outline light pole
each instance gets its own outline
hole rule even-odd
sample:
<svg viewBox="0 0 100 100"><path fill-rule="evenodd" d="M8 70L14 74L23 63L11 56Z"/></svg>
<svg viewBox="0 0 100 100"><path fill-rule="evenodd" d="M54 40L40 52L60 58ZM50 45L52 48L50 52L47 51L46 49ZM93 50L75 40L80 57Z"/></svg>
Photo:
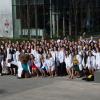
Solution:
<svg viewBox="0 0 100 100"><path fill-rule="evenodd" d="M59 12L58 7L59 9L58 4L59 6L58 2L60 1L57 0L57 4L56 15L56 26L57 32L56 30L57 34L57 39L59 35Z"/></svg>
<svg viewBox="0 0 100 100"><path fill-rule="evenodd" d="M36 35L36 41L38 38L38 27L37 14L37 2L36 1L38 0L34 0L34 4L35 16L35 23Z"/></svg>
<svg viewBox="0 0 100 100"><path fill-rule="evenodd" d="M31 38L30 29L30 20L29 7L29 1L27 1L27 24L28 30L28 34L29 40Z"/></svg>
<svg viewBox="0 0 100 100"><path fill-rule="evenodd" d="M43 32L43 37L42 38L46 37L45 36L45 2L43 0L43 15L44 21L43 19L44 27L43 25L44 31L43 29L44 34Z"/></svg>
<svg viewBox="0 0 100 100"><path fill-rule="evenodd" d="M50 0L50 36L52 39L52 1Z"/></svg>
<svg viewBox="0 0 100 100"><path fill-rule="evenodd" d="M65 0L63 0L63 36L65 36Z"/></svg>

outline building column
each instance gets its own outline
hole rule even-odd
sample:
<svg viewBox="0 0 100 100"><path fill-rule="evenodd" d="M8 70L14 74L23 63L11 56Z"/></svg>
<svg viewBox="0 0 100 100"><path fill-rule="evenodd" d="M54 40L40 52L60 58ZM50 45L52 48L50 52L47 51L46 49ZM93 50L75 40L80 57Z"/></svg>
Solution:
<svg viewBox="0 0 100 100"><path fill-rule="evenodd" d="M56 21L57 33L57 39L59 35L59 15L57 11L56 17Z"/></svg>
<svg viewBox="0 0 100 100"><path fill-rule="evenodd" d="M63 14L63 36L65 36L65 16Z"/></svg>
<svg viewBox="0 0 100 100"><path fill-rule="evenodd" d="M52 39L52 4L51 0L50 1L50 36Z"/></svg>
<svg viewBox="0 0 100 100"><path fill-rule="evenodd" d="M55 12L52 12L52 20L53 32L53 37L55 34Z"/></svg>

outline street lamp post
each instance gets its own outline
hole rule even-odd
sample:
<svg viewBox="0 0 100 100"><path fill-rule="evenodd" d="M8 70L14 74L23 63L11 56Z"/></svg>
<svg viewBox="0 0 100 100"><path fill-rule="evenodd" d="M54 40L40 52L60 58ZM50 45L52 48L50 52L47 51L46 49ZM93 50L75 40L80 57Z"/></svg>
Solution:
<svg viewBox="0 0 100 100"><path fill-rule="evenodd" d="M30 20L29 7L29 2L27 0L27 24L28 30L28 34L29 40L31 38L30 29Z"/></svg>
<svg viewBox="0 0 100 100"><path fill-rule="evenodd" d="M52 39L52 1L50 0L50 36Z"/></svg>
<svg viewBox="0 0 100 100"><path fill-rule="evenodd" d="M45 34L45 2L43 0L43 19L44 17L43 24L44 24L43 29L44 27L43 33L43 37L41 38L44 38Z"/></svg>
<svg viewBox="0 0 100 100"><path fill-rule="evenodd" d="M38 38L38 27L37 14L37 2L36 1L38 0L34 0L34 4L35 16L35 23L36 35L36 41Z"/></svg>

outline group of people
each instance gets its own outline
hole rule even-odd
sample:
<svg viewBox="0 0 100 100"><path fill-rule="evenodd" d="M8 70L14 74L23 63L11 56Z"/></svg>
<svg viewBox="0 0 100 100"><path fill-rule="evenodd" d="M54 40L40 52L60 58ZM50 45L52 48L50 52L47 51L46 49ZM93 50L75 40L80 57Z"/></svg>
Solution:
<svg viewBox="0 0 100 100"><path fill-rule="evenodd" d="M95 71L100 69L100 39L96 40L91 39L91 40L82 39L77 41L70 41L65 38L64 39L52 40L46 40L42 39L37 41L38 40L26 41L21 41L23 42L16 41L15 43L10 41L0 41L0 75L4 75L5 74L9 75L14 75L18 77L19 78L27 78L36 76L37 77L41 76L45 77L50 76L50 77L59 76L68 76L68 79L71 79L85 76L86 77L88 75L94 75L94 73Z"/></svg>

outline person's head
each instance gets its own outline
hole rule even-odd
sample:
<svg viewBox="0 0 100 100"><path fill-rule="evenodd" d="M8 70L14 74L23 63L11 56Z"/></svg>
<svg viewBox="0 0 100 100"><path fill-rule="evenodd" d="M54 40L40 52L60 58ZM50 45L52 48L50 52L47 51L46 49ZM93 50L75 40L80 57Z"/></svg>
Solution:
<svg viewBox="0 0 100 100"><path fill-rule="evenodd" d="M62 45L61 50L64 51L64 46L63 47Z"/></svg>
<svg viewBox="0 0 100 100"><path fill-rule="evenodd" d="M69 55L69 51L66 51L66 56L68 56Z"/></svg>
<svg viewBox="0 0 100 100"><path fill-rule="evenodd" d="M9 40L8 43L11 44L11 40Z"/></svg>
<svg viewBox="0 0 100 100"><path fill-rule="evenodd" d="M11 44L8 44L8 48L11 48Z"/></svg>
<svg viewBox="0 0 100 100"><path fill-rule="evenodd" d="M89 44L93 47L94 46L94 42L92 42Z"/></svg>
<svg viewBox="0 0 100 100"><path fill-rule="evenodd" d="M55 47L53 47L54 51L57 51L57 48Z"/></svg>
<svg viewBox="0 0 100 100"><path fill-rule="evenodd" d="M21 54L19 57L19 59L21 62L22 63L27 63L29 60L29 55L25 54Z"/></svg>
<svg viewBox="0 0 100 100"><path fill-rule="evenodd" d="M78 49L78 51L81 51L82 50L82 46L79 46Z"/></svg>
<svg viewBox="0 0 100 100"><path fill-rule="evenodd" d="M90 50L88 53L89 58L90 57L92 56L92 52Z"/></svg>
<svg viewBox="0 0 100 100"><path fill-rule="evenodd" d="M77 49L77 45L74 45L75 52L76 50L77 52L78 47Z"/></svg>
<svg viewBox="0 0 100 100"><path fill-rule="evenodd" d="M52 57L51 53L48 53L47 57L46 58L48 59Z"/></svg>
<svg viewBox="0 0 100 100"><path fill-rule="evenodd" d="M82 44L80 39L78 42L78 45L81 45Z"/></svg>
<svg viewBox="0 0 100 100"><path fill-rule="evenodd" d="M76 56L78 53L77 49L74 53Z"/></svg>
<svg viewBox="0 0 100 100"><path fill-rule="evenodd" d="M36 51L39 51L39 46L37 44L36 49Z"/></svg>
<svg viewBox="0 0 100 100"><path fill-rule="evenodd" d="M93 50L92 49L91 45L90 47L89 45L89 51Z"/></svg>
<svg viewBox="0 0 100 100"><path fill-rule="evenodd" d="M41 52L42 51L42 47L39 47L39 51Z"/></svg>
<svg viewBox="0 0 100 100"><path fill-rule="evenodd" d="M33 54L30 55L30 60L34 60L35 58Z"/></svg>
<svg viewBox="0 0 100 100"><path fill-rule="evenodd" d="M89 47L86 43L85 48L86 49L88 50Z"/></svg>
<svg viewBox="0 0 100 100"><path fill-rule="evenodd" d="M60 51L60 47L58 45L58 51Z"/></svg>

